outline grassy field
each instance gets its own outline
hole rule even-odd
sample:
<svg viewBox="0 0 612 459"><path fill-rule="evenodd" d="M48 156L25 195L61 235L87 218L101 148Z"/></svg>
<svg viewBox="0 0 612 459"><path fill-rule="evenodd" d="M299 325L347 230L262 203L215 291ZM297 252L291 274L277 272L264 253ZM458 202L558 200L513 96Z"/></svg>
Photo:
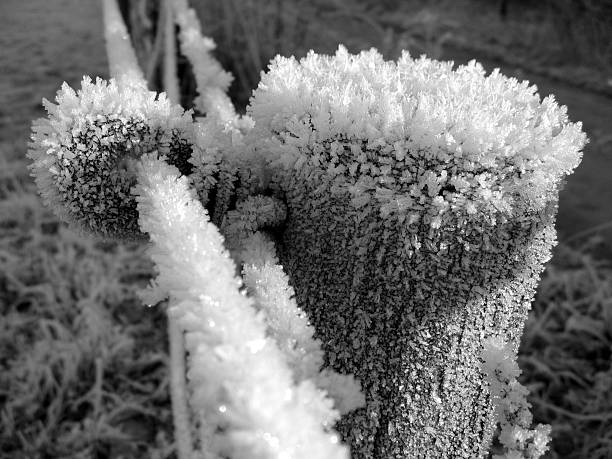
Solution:
<svg viewBox="0 0 612 459"><path fill-rule="evenodd" d="M167 375L166 325L163 310L142 306L134 293L149 280L152 270L141 245L104 242L74 234L41 205L23 159L31 120L43 114L39 99L51 97L64 79L75 86L83 74L106 76L99 6L96 0L1 0L0 5L0 101L0 384L0 458L173 458ZM331 52L341 40L355 49L372 43L391 52L401 44L444 57L479 56L488 65L502 65L505 72L529 78L546 91L557 92L574 120L583 117L591 142L585 153L585 161L561 197L561 241L542 279L524 335L519 356L523 383L530 389L535 421L553 424L553 443L549 458L603 459L612 457L612 309L612 266L606 232L578 233L611 220L609 179L612 144L612 99L601 93L585 91L583 81L558 83L539 68L556 68L558 60L519 50L510 31L493 45L520 56L527 64L515 60L497 61L477 46L469 52L469 41L459 49L439 42L437 32L449 19L460 25L466 20L466 9L443 9L438 1L426 8L407 10L402 13L415 32L401 38L396 31L358 25L373 19L352 15L342 28L325 26L344 17L341 9L309 9L312 45ZM300 42L299 37L283 42L283 54L301 53L309 41ZM228 63L239 46L219 42L221 60ZM490 34L486 20L477 16L470 33ZM262 62L281 45L255 48ZM520 17L512 16L514 30L520 27ZM534 30L532 40L542 40ZM258 72L255 66L242 72ZM574 67L595 64L579 62Z"/></svg>

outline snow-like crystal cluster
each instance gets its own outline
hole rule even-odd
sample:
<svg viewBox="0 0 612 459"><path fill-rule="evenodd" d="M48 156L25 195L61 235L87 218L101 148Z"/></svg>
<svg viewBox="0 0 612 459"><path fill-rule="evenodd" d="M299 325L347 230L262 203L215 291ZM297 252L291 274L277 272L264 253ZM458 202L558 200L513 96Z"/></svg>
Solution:
<svg viewBox="0 0 612 459"><path fill-rule="evenodd" d="M441 62L425 58L413 59L405 52L397 62L385 61L375 49L352 56L341 46L334 57L312 53L303 59L276 57L254 94L248 112L256 121L255 135L265 156L275 164L298 168L305 162L326 170L339 192L349 192L354 206L378 205L382 218L395 213L412 222L423 214L432 226L437 227L452 214L468 218L481 219L495 213L510 215L529 209L541 209L557 190L560 178L569 173L578 165L585 140L580 123L569 123L565 107L559 107L551 95L541 101L534 86L504 76L496 70L489 75L474 61L453 71L453 62Z"/></svg>
<svg viewBox="0 0 612 459"><path fill-rule="evenodd" d="M548 449L551 429L549 425L538 424L532 429L532 417L529 404L526 399L529 391L517 381L521 372L516 361L516 353L501 337L493 337L486 341L482 352L483 368L489 384L489 389L494 400L496 414L501 430L499 439L505 450L503 455L495 455L493 459L539 459Z"/></svg>

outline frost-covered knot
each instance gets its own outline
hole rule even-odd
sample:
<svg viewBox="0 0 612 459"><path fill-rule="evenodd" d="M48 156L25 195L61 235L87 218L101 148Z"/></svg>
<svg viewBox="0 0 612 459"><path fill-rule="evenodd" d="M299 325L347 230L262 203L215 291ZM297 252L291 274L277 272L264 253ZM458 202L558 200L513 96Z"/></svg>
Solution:
<svg viewBox="0 0 612 459"><path fill-rule="evenodd" d="M131 84L129 79L111 80L107 82L101 79L94 81L85 76L80 90L75 91L65 83L55 97L57 104L44 100L49 117L35 121L28 157L34 161L30 168L44 200L59 217L83 230L107 237L132 238L140 234L135 200L129 190L136 184L133 163L144 153L157 152L184 174L190 173L191 166L188 161L191 156L193 141L193 126L191 114L177 105L172 105L164 95L149 91L142 84Z"/></svg>

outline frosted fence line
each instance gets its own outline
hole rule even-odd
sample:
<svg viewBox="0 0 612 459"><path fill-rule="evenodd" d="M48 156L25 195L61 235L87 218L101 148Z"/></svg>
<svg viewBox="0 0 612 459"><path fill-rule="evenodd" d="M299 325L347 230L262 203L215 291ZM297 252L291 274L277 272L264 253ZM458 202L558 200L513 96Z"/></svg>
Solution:
<svg viewBox="0 0 612 459"><path fill-rule="evenodd" d="M276 57L256 90L245 117L239 117L225 92L231 79L210 54L214 44L202 35L198 19L185 0L165 2L179 26L181 51L191 60L198 85L197 107L207 116L197 119L161 94L148 91L114 0L104 0L109 61L115 82L84 80L79 93L64 85L53 104L45 101L50 118L35 121L29 155L42 198L62 218L82 230L107 237L142 238L145 231L153 242L150 253L158 267L157 287L148 292L150 304L170 296L170 309L182 328L171 330L174 361L182 354L182 332L187 331L189 394L176 377L173 396L179 457L347 457L348 451L330 429L342 413L337 427L355 458L484 457L496 422L500 420L508 455L540 456L547 433L539 427L531 431L527 404L520 405L518 422L498 386L481 369L484 348L488 369L514 356L540 273L556 241L554 225L560 181L578 165L585 136L551 97L541 101L534 88L494 72L488 77L477 63L460 67L405 55L396 62L387 62L374 50L352 56L341 46L335 56L309 55L301 60ZM509 343L503 352L492 352L490 337ZM171 43L167 40L166 72L175 67ZM525 395L510 377L503 380L517 395ZM189 436L199 426L197 452ZM498 419L494 406L505 406L505 414ZM238 278L235 262L241 265L244 280Z"/></svg>

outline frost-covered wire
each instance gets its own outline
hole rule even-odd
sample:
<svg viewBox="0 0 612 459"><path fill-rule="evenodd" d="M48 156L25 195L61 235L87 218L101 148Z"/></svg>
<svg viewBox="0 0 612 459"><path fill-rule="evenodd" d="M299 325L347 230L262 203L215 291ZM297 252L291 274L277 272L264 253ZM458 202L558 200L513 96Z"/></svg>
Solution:
<svg viewBox="0 0 612 459"><path fill-rule="evenodd" d="M340 374L328 368L323 369L323 352L320 341L314 337L314 329L305 313L296 303L294 290L289 283L289 279L279 262L273 242L261 232L258 231L245 239L241 255L243 262L243 279L248 291L256 302L258 308L264 313L268 331L278 344L292 370L296 381L311 379L334 399L335 406L341 414L345 414L357 408L364 406L365 400L358 381L351 375Z"/></svg>
<svg viewBox="0 0 612 459"><path fill-rule="evenodd" d="M194 446L192 438L192 414L188 404L188 396L186 383L185 346L183 331L174 318L168 313L168 331L170 362L170 388L174 429L174 438L178 459L193 459L194 451ZM169 0L165 0L162 5L163 11L160 20L163 20L164 30L164 90L171 103L176 104L180 102L180 94L178 81L176 73L176 55L174 29L173 10Z"/></svg>
<svg viewBox="0 0 612 459"><path fill-rule="evenodd" d="M190 189L187 178L181 177L177 169L160 160L147 156L142 158L138 166L138 183L136 189L141 228L150 235L152 245L149 252L159 271L154 286L160 297L169 294L172 312L186 332L186 346L189 352L188 376L192 389L192 406L203 413L210 426L216 426L210 447L213 451L236 459L273 458L316 458L327 459L347 457L347 449L339 444L338 436L328 430L339 415L333 409L330 401L310 380L294 384L291 372L274 340L266 336L266 327L262 316L256 313L253 302L240 291L241 282L235 275L235 267L223 245L223 239Z"/></svg>
<svg viewBox="0 0 612 459"><path fill-rule="evenodd" d="M195 127L197 148L194 152L190 161L194 167L191 180L202 202L207 205L211 190L215 189L215 207L211 209L211 217L216 224L226 212L229 198L233 193L237 193L236 184L245 192L253 190L253 180L261 166L256 164L245 156L246 149L243 141L244 135L252 129L253 125L252 119L247 116L239 116L227 92L233 76L224 70L212 54L215 47L213 40L202 35L201 25L195 11L189 7L187 0L172 0L176 22L179 27L179 41L181 50L191 63L196 81L198 96L195 101L195 107L206 116L198 119Z"/></svg>
<svg viewBox="0 0 612 459"><path fill-rule="evenodd" d="M358 382L350 375L341 375L330 369L323 369L323 352L320 341L314 338L315 330L309 322L306 314L297 304L294 291L278 259L274 242L261 230L267 227L278 226L285 218L286 210L281 201L269 196L252 196L237 205L235 210L228 212L221 228L235 260L242 263L242 275L247 290L255 301L258 309L264 313L268 332L274 338L292 370L296 381L313 380L333 398L337 409L344 414L364 405L365 401Z"/></svg>
<svg viewBox="0 0 612 459"><path fill-rule="evenodd" d="M238 118L233 105L226 92L233 79L232 75L224 70L219 63L212 55L215 45L214 41L210 38L203 36L200 23L194 10L188 6L187 0L173 0L176 21L180 28L179 36L181 51L189 60L192 65L199 95L195 101L196 107L208 116L212 116L224 123Z"/></svg>
<svg viewBox="0 0 612 459"><path fill-rule="evenodd" d="M131 43L131 39L121 15L117 4L117 0L103 0L104 33L106 42L106 49L111 77L122 79L124 83L135 84L141 86L147 86L143 73L138 64L137 58Z"/></svg>
<svg viewBox="0 0 612 459"><path fill-rule="evenodd" d="M188 395L186 383L185 351L184 336L183 331L175 319L168 313L168 331L170 366L169 378L170 392L172 403L172 415L174 427L174 441L178 459L193 459L194 446L191 433L192 429L191 422L191 411L188 404Z"/></svg>
<svg viewBox="0 0 612 459"><path fill-rule="evenodd" d="M539 424L532 428L532 415L530 411L531 406L526 398L530 392L516 380L521 372L516 361L516 354L509 344L499 337L493 337L486 341L482 352L483 368L487 378L490 393L493 398L498 422L501 429L499 439L504 448L504 455L495 455L494 459L538 459L547 451L550 438L551 426Z"/></svg>

